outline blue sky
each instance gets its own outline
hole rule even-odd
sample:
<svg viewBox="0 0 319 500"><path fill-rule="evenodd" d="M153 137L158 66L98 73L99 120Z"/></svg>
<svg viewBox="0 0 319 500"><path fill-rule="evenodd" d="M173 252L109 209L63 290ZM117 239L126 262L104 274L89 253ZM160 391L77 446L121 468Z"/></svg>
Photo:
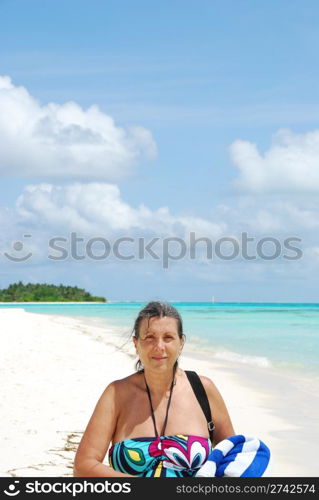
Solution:
<svg viewBox="0 0 319 500"><path fill-rule="evenodd" d="M4 77L0 86L0 173L1 177L0 220L2 231L0 243L1 288L16 280L77 284L115 300L147 300L151 298L190 300L209 300L213 294L219 300L317 301L318 241L319 140L318 69L318 3L314 1L279 0L260 3L252 0L213 1L164 1L157 3L142 1L29 1L1 0L0 5L0 75ZM281 241L290 236L302 238L303 259L287 262L281 257L268 261L258 258L253 262L239 258L231 261L208 261L200 254L196 260L183 259L172 262L168 269L153 259L124 261L114 259L55 262L47 258L47 242L49 237L68 235L73 231L87 239L100 236L113 241L119 237L186 237L192 231L206 238L237 237L245 230L254 238L274 237ZM18 263L8 260L4 252L21 255L11 247L17 240L26 243L23 235L32 233L32 259Z"/></svg>

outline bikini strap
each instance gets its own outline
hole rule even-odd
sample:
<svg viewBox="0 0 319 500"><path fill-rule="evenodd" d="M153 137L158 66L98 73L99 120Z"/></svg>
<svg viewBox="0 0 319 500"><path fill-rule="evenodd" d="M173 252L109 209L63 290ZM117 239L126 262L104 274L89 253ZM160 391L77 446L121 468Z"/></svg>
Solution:
<svg viewBox="0 0 319 500"><path fill-rule="evenodd" d="M200 379L200 378L196 372L192 371L184 370L187 376L196 397L201 407L207 421L207 424L211 441L213 440L213 431L215 427L214 423L212 420L211 411L207 395L204 387Z"/></svg>

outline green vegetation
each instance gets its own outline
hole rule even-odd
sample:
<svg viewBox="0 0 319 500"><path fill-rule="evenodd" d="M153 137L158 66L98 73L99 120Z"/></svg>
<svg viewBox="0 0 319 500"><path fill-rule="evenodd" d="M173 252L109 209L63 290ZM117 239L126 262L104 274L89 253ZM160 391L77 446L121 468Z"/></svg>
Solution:
<svg viewBox="0 0 319 500"><path fill-rule="evenodd" d="M20 280L20 282L12 284L7 288L0 291L0 302L94 302L106 302L106 298L93 296L88 292L77 287L65 286L61 284L58 286L50 284L33 284L29 283L25 285Z"/></svg>

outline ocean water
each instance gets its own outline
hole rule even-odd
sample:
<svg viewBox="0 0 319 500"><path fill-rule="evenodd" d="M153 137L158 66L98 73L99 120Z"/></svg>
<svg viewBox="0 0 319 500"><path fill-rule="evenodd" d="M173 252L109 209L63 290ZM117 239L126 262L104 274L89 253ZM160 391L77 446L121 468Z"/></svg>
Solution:
<svg viewBox="0 0 319 500"><path fill-rule="evenodd" d="M188 346L197 352L213 359L218 359L268 368L273 368L292 373L298 376L319 377L319 304L257 303L240 303L176 302L172 303L181 313ZM139 311L145 304L141 302L116 302L103 304L2 304L0 307L22 307L27 311L38 313L52 314L92 318L101 323L118 326L127 335L132 329L134 321Z"/></svg>

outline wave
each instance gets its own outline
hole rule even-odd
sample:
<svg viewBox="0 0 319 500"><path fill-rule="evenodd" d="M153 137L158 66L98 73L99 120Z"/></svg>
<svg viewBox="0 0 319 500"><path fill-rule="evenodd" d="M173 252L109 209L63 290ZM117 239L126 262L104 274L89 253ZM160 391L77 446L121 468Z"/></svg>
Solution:
<svg viewBox="0 0 319 500"><path fill-rule="evenodd" d="M230 351L225 350L223 351L219 351L213 354L213 358L217 359L251 365L268 368L273 365L267 357L259 356L245 355Z"/></svg>

